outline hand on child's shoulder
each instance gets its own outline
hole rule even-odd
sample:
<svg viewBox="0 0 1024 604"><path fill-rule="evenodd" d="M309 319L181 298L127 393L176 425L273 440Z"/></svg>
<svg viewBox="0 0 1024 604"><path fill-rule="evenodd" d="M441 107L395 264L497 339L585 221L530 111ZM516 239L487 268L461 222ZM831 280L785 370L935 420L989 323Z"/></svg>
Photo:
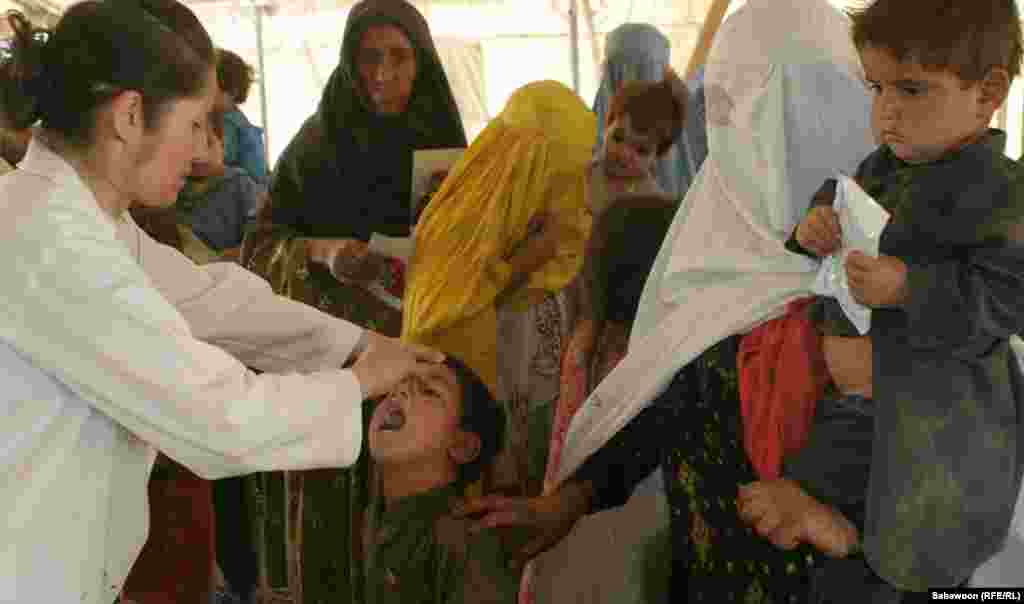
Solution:
<svg viewBox="0 0 1024 604"><path fill-rule="evenodd" d="M453 577L452 596L442 604L516 604L521 573L511 567L498 533L494 530L471 531L473 519L446 515L438 519L435 533L439 544L460 562L454 566L462 569L459 577Z"/></svg>

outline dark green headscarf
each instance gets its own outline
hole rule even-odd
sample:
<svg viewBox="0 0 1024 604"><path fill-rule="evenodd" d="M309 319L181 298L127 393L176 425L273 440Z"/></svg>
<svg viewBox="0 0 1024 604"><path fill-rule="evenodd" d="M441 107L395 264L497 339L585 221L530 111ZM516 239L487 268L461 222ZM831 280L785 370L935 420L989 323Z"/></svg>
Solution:
<svg viewBox="0 0 1024 604"><path fill-rule="evenodd" d="M413 150L467 146L458 109L427 24L420 12L406 0L364 0L352 8L345 28L340 61L327 83L317 112L308 119L278 160L270 189L271 203L269 219L276 224L290 227L303 236L368 238L373 231L399 237L409 234L412 158ZM404 113L392 116L374 113L360 83L356 59L363 32L369 27L381 24L395 25L405 33L416 52L417 74L409 104Z"/></svg>

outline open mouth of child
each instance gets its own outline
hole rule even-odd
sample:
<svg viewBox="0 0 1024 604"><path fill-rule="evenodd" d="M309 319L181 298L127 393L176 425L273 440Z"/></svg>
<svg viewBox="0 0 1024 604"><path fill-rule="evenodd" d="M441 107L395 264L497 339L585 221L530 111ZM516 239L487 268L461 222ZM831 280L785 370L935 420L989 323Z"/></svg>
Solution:
<svg viewBox="0 0 1024 604"><path fill-rule="evenodd" d="M380 431L397 431L402 429L406 422L406 415L403 409L397 405L392 405L390 408L385 410L378 427Z"/></svg>

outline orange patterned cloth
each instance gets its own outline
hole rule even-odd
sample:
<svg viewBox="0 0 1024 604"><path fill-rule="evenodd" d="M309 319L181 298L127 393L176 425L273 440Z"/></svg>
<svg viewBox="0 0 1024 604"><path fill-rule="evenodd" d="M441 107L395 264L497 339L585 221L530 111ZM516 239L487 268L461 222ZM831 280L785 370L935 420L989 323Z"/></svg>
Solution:
<svg viewBox="0 0 1024 604"><path fill-rule="evenodd" d="M568 346L562 351L560 393L554 413L544 485L545 494L555 487L554 482L560 460L560 454L573 417L593 389L618 363L625 356L628 339L628 330L625 325L609 322L601 332L588 372L585 367L578 364L571 357L571 351ZM530 562L524 571L520 586L519 604L534 604L533 586L533 566Z"/></svg>

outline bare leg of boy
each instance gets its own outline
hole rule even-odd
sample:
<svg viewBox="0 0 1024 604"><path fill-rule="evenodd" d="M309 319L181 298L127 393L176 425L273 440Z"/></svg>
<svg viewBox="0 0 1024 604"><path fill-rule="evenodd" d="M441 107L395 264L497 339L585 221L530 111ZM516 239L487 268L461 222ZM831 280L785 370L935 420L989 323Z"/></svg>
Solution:
<svg viewBox="0 0 1024 604"><path fill-rule="evenodd" d="M858 531L848 519L836 509L811 497L794 480L778 479L751 483L740 487L737 505L741 518L761 535L782 549L791 549L802 543L809 543L827 555L834 557L847 557L859 547Z"/></svg>

